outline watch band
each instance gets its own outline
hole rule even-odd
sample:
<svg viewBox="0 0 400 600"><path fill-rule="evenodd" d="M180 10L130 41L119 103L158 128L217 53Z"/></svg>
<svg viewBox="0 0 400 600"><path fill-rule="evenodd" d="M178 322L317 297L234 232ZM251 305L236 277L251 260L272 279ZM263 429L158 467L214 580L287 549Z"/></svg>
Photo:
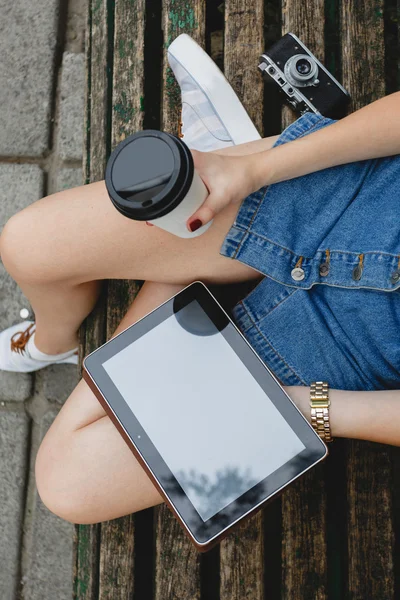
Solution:
<svg viewBox="0 0 400 600"><path fill-rule="evenodd" d="M334 441L331 434L329 410L330 405L329 394L329 387L327 382L312 382L310 385L310 396L311 418L311 425L324 442L329 442Z"/></svg>

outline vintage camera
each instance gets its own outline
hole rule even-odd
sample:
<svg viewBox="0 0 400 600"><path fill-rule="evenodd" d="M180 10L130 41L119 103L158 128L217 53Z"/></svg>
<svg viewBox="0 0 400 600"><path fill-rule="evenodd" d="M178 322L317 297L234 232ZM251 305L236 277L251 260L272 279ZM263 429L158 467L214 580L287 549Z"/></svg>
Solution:
<svg viewBox="0 0 400 600"><path fill-rule="evenodd" d="M296 35L288 32L265 53L261 55L259 67L265 81L278 84L285 97L285 102L299 113L312 112L336 119L344 116L350 97L348 93L344 88L328 71L309 50Z"/></svg>

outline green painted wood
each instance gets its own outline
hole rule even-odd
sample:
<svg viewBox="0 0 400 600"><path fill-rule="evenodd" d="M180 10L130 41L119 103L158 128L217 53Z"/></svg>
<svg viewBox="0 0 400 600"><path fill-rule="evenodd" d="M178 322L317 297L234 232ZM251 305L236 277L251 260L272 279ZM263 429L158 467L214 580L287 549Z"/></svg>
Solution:
<svg viewBox="0 0 400 600"><path fill-rule="evenodd" d="M127 136L143 128L144 110L144 46L145 24L145 0L115 0L115 9L113 79L112 102L112 146L114 147Z"/></svg>
<svg viewBox="0 0 400 600"><path fill-rule="evenodd" d="M163 94L162 123L163 130L176 134L178 130L178 125L180 117L181 105L180 91L175 79L173 73L168 64L166 56L166 50L175 38L182 33L186 33L193 37L196 41L204 46L205 38L205 0L163 0L162 4L163 16L164 47L163 64Z"/></svg>
<svg viewBox="0 0 400 600"><path fill-rule="evenodd" d="M74 598L81 600L96 600L98 587L98 554L97 550L98 544L100 527L97 525L92 526L80 525L75 526L74 547Z"/></svg>

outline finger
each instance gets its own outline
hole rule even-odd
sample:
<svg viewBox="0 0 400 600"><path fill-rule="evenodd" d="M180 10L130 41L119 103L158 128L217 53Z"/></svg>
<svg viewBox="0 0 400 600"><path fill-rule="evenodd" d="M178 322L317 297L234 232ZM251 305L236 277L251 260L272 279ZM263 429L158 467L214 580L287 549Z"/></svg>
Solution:
<svg viewBox="0 0 400 600"><path fill-rule="evenodd" d="M218 212L219 212L229 203L222 198L215 195L211 194L206 200L200 208L191 216L187 223L188 230L193 232L195 231L212 220Z"/></svg>

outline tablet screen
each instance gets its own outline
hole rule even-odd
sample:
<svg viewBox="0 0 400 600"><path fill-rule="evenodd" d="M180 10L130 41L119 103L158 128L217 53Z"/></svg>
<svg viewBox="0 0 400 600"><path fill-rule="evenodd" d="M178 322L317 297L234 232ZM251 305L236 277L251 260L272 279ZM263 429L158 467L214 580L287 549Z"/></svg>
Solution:
<svg viewBox="0 0 400 600"><path fill-rule="evenodd" d="M103 363L103 367L194 506L203 521L209 519L304 450L305 446L280 413L229 344L197 302L193 300L177 313L171 316Z"/></svg>

